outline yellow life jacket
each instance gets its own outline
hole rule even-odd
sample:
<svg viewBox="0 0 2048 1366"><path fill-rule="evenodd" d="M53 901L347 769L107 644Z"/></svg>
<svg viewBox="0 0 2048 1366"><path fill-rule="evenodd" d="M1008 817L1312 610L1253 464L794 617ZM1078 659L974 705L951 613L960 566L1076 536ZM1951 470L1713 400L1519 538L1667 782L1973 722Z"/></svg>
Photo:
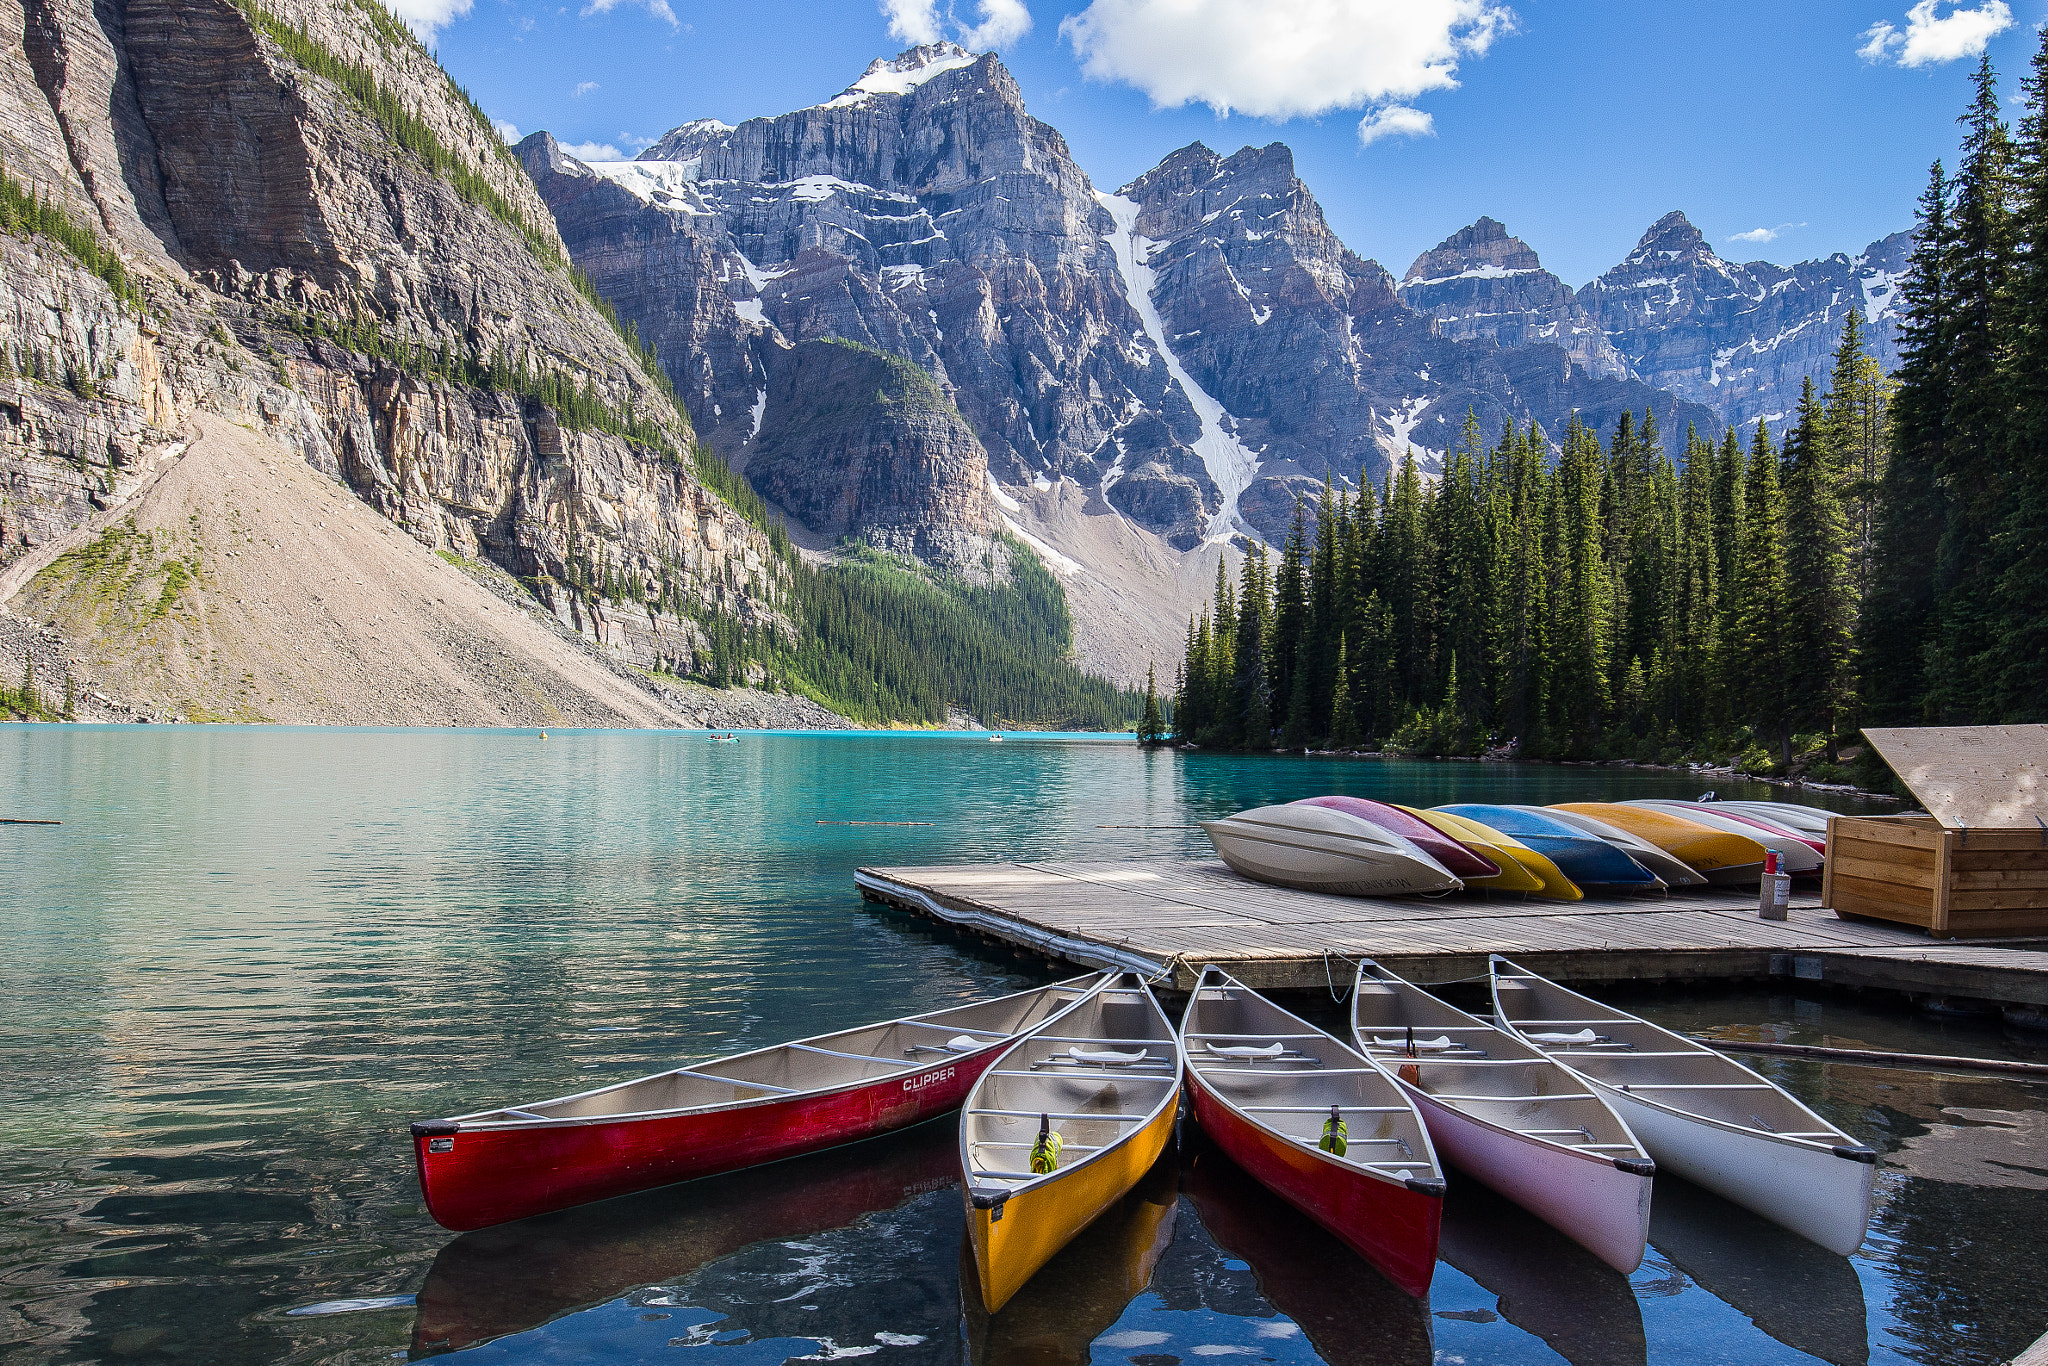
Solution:
<svg viewBox="0 0 2048 1366"><path fill-rule="evenodd" d="M1318 1147L1322 1150L1336 1156L1344 1156L1348 1149L1348 1128L1339 1116L1338 1107L1333 1105L1330 1117L1324 1122Z"/></svg>

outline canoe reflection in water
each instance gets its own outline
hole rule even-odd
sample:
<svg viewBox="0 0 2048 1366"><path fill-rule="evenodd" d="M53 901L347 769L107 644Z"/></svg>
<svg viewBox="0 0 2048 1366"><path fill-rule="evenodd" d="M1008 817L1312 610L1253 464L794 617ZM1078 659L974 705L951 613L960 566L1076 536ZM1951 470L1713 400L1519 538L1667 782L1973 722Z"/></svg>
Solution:
<svg viewBox="0 0 2048 1366"><path fill-rule="evenodd" d="M1428 1301L1407 1295L1324 1228L1273 1195L1189 1124L1182 1136L1182 1188L1201 1224L1219 1249L1248 1263L1263 1298L1300 1327L1317 1354L1331 1366L1426 1366L1434 1357Z"/></svg>
<svg viewBox="0 0 2048 1366"><path fill-rule="evenodd" d="M1681 1179L1658 1178L1651 1220L1651 1244L1704 1290L1736 1309L1765 1333L1789 1347L1835 1366L1865 1366L1869 1358L1867 1317L1860 1279L1850 1261Z"/></svg>
<svg viewBox="0 0 2048 1366"><path fill-rule="evenodd" d="M1646 1337L1639 1307L1629 1279L1544 1222L1473 1180L1455 1182L1446 1201L1440 1245L1442 1259L1498 1299L1496 1311L1505 1321L1542 1340L1573 1366L1643 1366L1647 1359ZM1660 1180L1653 1201L1662 1202L1665 1183Z"/></svg>
<svg viewBox="0 0 2048 1366"><path fill-rule="evenodd" d="M952 1117L868 1143L473 1231L450 1240L437 1255L418 1297L412 1348L413 1358L448 1352L533 1328L573 1310L609 1301L640 1285L683 1278L707 1263L763 1240L803 1237L850 1224L866 1214L890 1210L921 1194L951 1186L959 1180Z"/></svg>
<svg viewBox="0 0 2048 1366"><path fill-rule="evenodd" d="M1016 1293L998 1314L990 1315L984 1306L971 1238L963 1230L960 1272L963 1338L971 1366L1076 1366L1089 1360L1092 1340L1117 1321L1131 1301L1144 1291L1160 1258L1173 1239L1178 1202L1179 1159L1172 1143L1131 1191L1073 1239Z"/></svg>

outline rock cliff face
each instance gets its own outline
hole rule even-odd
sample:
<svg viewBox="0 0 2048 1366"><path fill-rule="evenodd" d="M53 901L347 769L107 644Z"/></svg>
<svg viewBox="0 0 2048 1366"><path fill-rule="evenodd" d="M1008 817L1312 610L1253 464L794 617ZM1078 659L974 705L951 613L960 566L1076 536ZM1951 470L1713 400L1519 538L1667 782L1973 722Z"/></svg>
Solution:
<svg viewBox="0 0 2048 1366"><path fill-rule="evenodd" d="M1509 362L1497 339L1447 337L1403 303L1392 276L1342 246L1280 144L1223 158L1196 143L1115 195L1097 195L1054 131L1031 117L1002 63L939 44L876 63L849 90L816 107L731 127L707 119L681 125L632 162L580 166L540 133L518 149L579 263L657 350L711 443L762 482L750 449L776 421L777 374L802 342L836 336L885 351L925 369L954 401L986 453L987 467L1032 526L1035 499L1063 482L1183 552L1213 538L1283 535L1295 498L1329 476L1343 483L1381 479L1412 443L1428 467L1474 409L1492 436L1506 420L1559 426L1576 405L1593 421L1652 405L1670 426L1714 417L1629 380L1582 317L1563 345ZM915 479L902 492L907 505L927 496Z"/></svg>
<svg viewBox="0 0 2048 1366"><path fill-rule="evenodd" d="M1163 330L1162 340L1192 381L1196 403L1213 394L1246 470L1237 504L1245 527L1271 541L1283 536L1295 495L1311 492L1326 475L1343 484L1379 480L1412 447L1426 469L1434 469L1472 412L1491 441L1509 421L1559 431L1573 412L1606 428L1626 409L1653 409L1666 431L1690 421L1717 432L1713 413L1622 376L1611 361L1591 373L1561 341L1545 338L1504 344L1482 330L1456 337L1408 306L1387 270L1350 252L1330 231L1313 196L1294 173L1291 152L1280 143L1223 158L1199 143L1182 149L1108 200L1129 233L1135 291L1143 291ZM1600 352L1596 341L1571 339L1580 352Z"/></svg>
<svg viewBox="0 0 2048 1366"><path fill-rule="evenodd" d="M700 638L687 614L711 610L759 620L775 610L763 540L687 473L690 428L654 375L575 285L548 209L484 120L412 38L372 0L269 0L261 11L217 0L31 0L13 21L0 13L0 153L6 168L119 253L125 277L91 264L46 235L0 236L0 486L0 569L19 581L40 552L96 511L120 503L180 444L179 426L194 413L218 413L258 429L349 487L426 546L490 560L533 583L583 635L636 663L687 669ZM635 585L627 607L575 587L598 579Z"/></svg>
<svg viewBox="0 0 2048 1366"><path fill-rule="evenodd" d="M518 151L552 208L577 262L653 344L710 443L738 465L772 413L776 371L788 349L825 336L858 342L909 360L930 374L964 415L999 481L1020 489L1071 478L1098 489L1108 468L1134 450L1153 468L1131 505L1192 545L1220 500L1187 447L1197 433L1194 415L1148 347L1107 240L1113 226L1057 132L1027 114L1015 82L999 60L937 43L873 65L849 90L818 106L731 127L706 119L680 126L632 162L579 166L539 133Z"/></svg>
<svg viewBox="0 0 2048 1366"><path fill-rule="evenodd" d="M1760 416L1774 421L1795 410L1804 377L1826 381L1848 309L1855 307L1870 321L1870 350L1888 370L1897 363L1895 287L1905 272L1912 234L1900 232L1875 242L1855 257L1838 254L1785 268L1768 262L1730 263L1717 255L1683 213L1673 211L1652 225L1626 259L1578 291L1578 302L1605 332L1637 377L1715 409L1729 422L1752 425Z"/></svg>
<svg viewBox="0 0 2048 1366"><path fill-rule="evenodd" d="M1574 364L1598 378L1628 378L1630 369L1596 322L1588 316L1566 282L1542 268L1538 254L1494 219L1484 216L1415 260L1400 285L1400 297L1410 308L1438 322L1440 335L1461 339L1487 339L1505 348L1552 343L1563 348Z"/></svg>
<svg viewBox="0 0 2048 1366"><path fill-rule="evenodd" d="M748 456L747 475L760 491L824 537L854 536L876 547L984 579L1007 563L983 448L946 396L921 368L888 353L840 340L813 340L798 344L772 374L765 423Z"/></svg>

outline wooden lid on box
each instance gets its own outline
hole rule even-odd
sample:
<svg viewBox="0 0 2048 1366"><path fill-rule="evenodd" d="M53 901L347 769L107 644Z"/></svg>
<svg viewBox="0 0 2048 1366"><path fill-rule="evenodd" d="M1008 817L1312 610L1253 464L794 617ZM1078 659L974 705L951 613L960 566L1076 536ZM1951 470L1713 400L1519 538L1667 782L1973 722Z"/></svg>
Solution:
<svg viewBox="0 0 2048 1366"><path fill-rule="evenodd" d="M2003 726L1904 728L1866 728L1864 736L1923 806L1944 827L1952 829L2048 829L2048 724Z"/></svg>

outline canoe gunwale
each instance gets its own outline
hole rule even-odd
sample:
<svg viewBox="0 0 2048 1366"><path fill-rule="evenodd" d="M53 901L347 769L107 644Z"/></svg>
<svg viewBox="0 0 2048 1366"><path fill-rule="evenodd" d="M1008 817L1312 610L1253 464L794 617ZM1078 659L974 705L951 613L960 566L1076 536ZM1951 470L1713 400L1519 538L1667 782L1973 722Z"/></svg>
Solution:
<svg viewBox="0 0 2048 1366"><path fill-rule="evenodd" d="M1704 1125L1730 1135L1769 1141L1799 1151L1825 1153L1851 1161L1874 1165L1880 1155L1773 1082L1733 1058L1646 1020L1584 997L1580 998L1610 1014L1601 1018L1643 1026L1676 1042L1685 1056L1706 1056L1753 1079L1762 1088L1780 1093L1838 1138L1838 1142L1796 1137L1681 1108L1627 1084L1611 1083L1547 1054L1558 1064L1599 1092L1620 1096L1680 1121ZM1497 994L1498 966L1505 963L1518 976L1534 977L1499 955L1492 955L1488 971L1499 1026L1541 1050L1542 1046L1522 1035L1521 1028L1507 1017ZM1714 1090L1715 1083L1673 1083L1675 1090ZM1610 1056L1627 1057L1629 1052L1618 1052Z"/></svg>
<svg viewBox="0 0 2048 1366"><path fill-rule="evenodd" d="M1117 1152L1127 1142L1147 1132L1168 1106L1177 1105L1185 1068L1184 1052L1177 1033L1144 979L1137 974L1118 971L1102 973L1103 981L1069 1006L1029 1031L1003 1042L1003 1051L982 1074L983 1078L1000 1070L1008 1054L1040 1040L1039 1034L1087 1002L1117 992L1142 995L1168 1028L1167 1038L1145 1041L1166 1045L1172 1049L1174 1069L1171 1073L1142 1072L1116 1073L1118 1079L1174 1083L1164 1088L1160 1098L1139 1116L1113 1115L1085 1115L1085 1119L1131 1125L1127 1132L1119 1132L1113 1140L1094 1149L1083 1159L1020 1183L997 1188L976 1182L965 1119L975 1111L974 1100L983 1083L979 1078L962 1100L959 1151L963 1190L971 1209L994 1209L1025 1193L1046 1189L1049 1182L1079 1172ZM1137 977L1139 985L1135 990L1116 985L1125 976ZM1056 1072L1033 1072L1030 1076L1050 1078L1062 1075Z"/></svg>
<svg viewBox="0 0 2048 1366"><path fill-rule="evenodd" d="M1384 1069L1405 1092L1430 1101L1465 1122L1472 1123L1500 1137L1638 1175L1654 1174L1654 1162L1625 1119L1596 1092L1593 1096L1607 1110L1634 1148L1634 1154L1611 1157L1605 1153L1591 1152L1497 1122L1468 1108L1472 1099L1458 1094L1439 1096L1403 1079L1366 1048L1357 1018L1357 986L1365 980L1369 968L1379 975L1370 979L1377 983L1420 993L1421 989L1393 974L1370 958L1360 960L1355 980L1351 1015L1354 1046ZM1464 1029L1486 1028L1528 1048L1537 1056L1529 1058L1489 1060L1520 1065L1555 1067L1577 1081L1586 1078L1516 1032L1488 1025L1445 1001L1437 1003L1472 1020ZM1580 1100L1580 1096L1561 1093L1543 1100ZM1417 1063L1460 1061L1455 1059L1416 1058ZM1525 1101L1525 1097L1504 1096L1484 1100Z"/></svg>
<svg viewBox="0 0 2048 1366"><path fill-rule="evenodd" d="M926 1024L930 1017L972 1007L987 1006L1055 990L1075 990L1078 996L1032 1028L1035 1033L1077 1008L1097 988L1072 984L1089 982L1107 974L1093 973L978 1001L729 1054L568 1095L411 1124L414 1137L556 1129L639 1122L745 1109L831 1096L893 1079L894 1072L853 1079L813 1088L790 1088L697 1072L698 1068L765 1056L798 1045L808 1045L878 1029ZM655 1110L497 1120L482 1117L530 1107L568 1103L676 1075L771 1091L766 1095ZM973 1061L993 1050L1013 1046L1019 1037L1006 1033L978 1048L922 1061L904 1061L875 1056L874 1063L904 1074L919 1071L939 1061ZM988 1033L992 1031L961 1027L960 1033Z"/></svg>
<svg viewBox="0 0 2048 1366"><path fill-rule="evenodd" d="M1431 1177L1398 1177L1337 1157L1293 1135L1285 1134L1257 1116L1257 1107L1244 1107L1205 1081L1205 1071L1189 1061L1186 1070L1189 1085L1272 1142L1298 1148L1317 1162L1338 1172L1368 1176L1383 1183L1424 1194L1442 1195L1447 1188L1442 1163L1434 1148L1424 1118L1397 1078L1365 1053L1358 1054L1367 1065L1354 1073L1375 1073L1389 1082L1401 1107L1369 1107L1380 1111L1398 1113L1404 1108L1415 1121ZM1183 1038L1200 993L1212 973L1240 990L1253 991L1213 964L1205 966L1192 989L1178 1032ZM1329 1074L1319 1068L1269 1076L1309 1077ZM1337 1036L1323 1031L1323 1036L1348 1051L1359 1052ZM1364 1107L1338 1107L1363 1112ZM1253 1069L1215 1069L1244 1071Z"/></svg>

